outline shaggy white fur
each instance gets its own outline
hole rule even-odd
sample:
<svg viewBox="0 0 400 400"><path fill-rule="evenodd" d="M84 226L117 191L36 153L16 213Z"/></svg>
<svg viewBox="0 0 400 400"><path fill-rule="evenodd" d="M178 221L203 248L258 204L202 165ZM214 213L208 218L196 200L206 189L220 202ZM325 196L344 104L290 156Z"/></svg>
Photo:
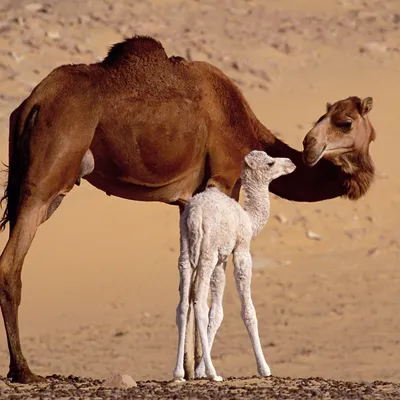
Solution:
<svg viewBox="0 0 400 400"><path fill-rule="evenodd" d="M250 244L252 237L258 234L265 225L269 217L270 202L269 197L269 185L272 180L294 171L295 165L288 158L272 158L262 151L252 151L245 157L242 170L242 187L245 193L244 209L237 202L213 187L209 188L193 197L186 206L180 221L180 256L179 261L180 283L180 300L176 312L176 322L179 330L177 362L173 375L175 381L184 381L184 347L189 308L189 299L193 296L195 318L199 331L203 353L201 361L196 370L195 376L217 381L223 380L217 374L212 362L210 353L216 333L223 319L223 310L222 303L226 277L224 267L227 258L233 253L234 274L241 303L241 315L248 332L256 360L258 373L262 376L269 376L271 372L263 354L259 337L257 318L250 291L252 270L252 262L250 252ZM211 289L211 307L208 311L207 300L209 288Z"/></svg>

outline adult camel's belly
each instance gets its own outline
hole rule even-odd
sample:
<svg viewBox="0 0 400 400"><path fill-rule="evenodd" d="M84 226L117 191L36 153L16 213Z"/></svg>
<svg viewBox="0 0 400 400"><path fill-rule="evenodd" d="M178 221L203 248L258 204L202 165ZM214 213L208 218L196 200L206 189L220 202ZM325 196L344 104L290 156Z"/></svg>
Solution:
<svg viewBox="0 0 400 400"><path fill-rule="evenodd" d="M187 199L201 183L203 178L207 139L207 124L205 118L194 118L186 107L170 107L164 104L162 108L140 110L132 116L132 113L121 113L113 119L103 121L99 124L90 148L94 154L95 168L93 172L85 178L96 187L108 194L133 200L158 201L172 203Z"/></svg>

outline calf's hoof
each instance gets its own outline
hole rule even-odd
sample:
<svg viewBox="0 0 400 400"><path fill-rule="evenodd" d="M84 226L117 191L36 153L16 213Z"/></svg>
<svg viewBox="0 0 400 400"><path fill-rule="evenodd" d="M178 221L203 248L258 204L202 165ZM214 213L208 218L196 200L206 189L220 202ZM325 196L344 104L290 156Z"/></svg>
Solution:
<svg viewBox="0 0 400 400"><path fill-rule="evenodd" d="M185 376L184 370L183 370L179 367L175 369L173 373L173 377L172 381L175 382L185 382L186 380L184 374Z"/></svg>
<svg viewBox="0 0 400 400"><path fill-rule="evenodd" d="M204 367L200 367L196 369L195 374L195 378L198 379L206 379L207 377L206 372L205 374L205 369Z"/></svg>
<svg viewBox="0 0 400 400"><path fill-rule="evenodd" d="M215 382L222 382L223 380L224 379L220 376L216 375L212 376L207 377L207 379L208 379Z"/></svg>
<svg viewBox="0 0 400 400"><path fill-rule="evenodd" d="M181 383L186 382L186 380L183 375L184 374L179 374L174 374L172 381L172 382L176 382L178 383L183 382Z"/></svg>
<svg viewBox="0 0 400 400"><path fill-rule="evenodd" d="M176 383L182 383L186 382L186 379L182 377L178 377L176 378L174 377L172 381Z"/></svg>
<svg viewBox="0 0 400 400"><path fill-rule="evenodd" d="M271 376L271 371L269 367L264 367L266 368L263 368L258 371L259 375L263 377L267 377Z"/></svg>

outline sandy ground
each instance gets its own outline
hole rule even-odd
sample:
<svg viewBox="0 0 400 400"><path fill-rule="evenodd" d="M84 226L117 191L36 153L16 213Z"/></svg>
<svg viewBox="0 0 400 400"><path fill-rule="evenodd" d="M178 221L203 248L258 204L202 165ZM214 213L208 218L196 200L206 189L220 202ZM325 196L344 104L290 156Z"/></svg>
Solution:
<svg viewBox="0 0 400 400"><path fill-rule="evenodd" d="M53 398L69 400L76 399L144 399L148 400L163 399L258 399L294 400L313 399L335 399L339 400L350 399L399 399L400 384L378 381L367 383L338 381L321 378L298 379L277 377L261 379L257 377L235 378L229 378L222 382L218 383L201 380L192 381L185 384L161 381L146 381L138 382L136 387L127 389L104 386L102 380L70 376L64 377L54 375L48 378L48 385L16 385L0 380L0 387L2 398L23 399L30 398L41 399L48 399Z"/></svg>
<svg viewBox="0 0 400 400"><path fill-rule="evenodd" d="M368 195L357 203L339 199L312 204L303 204L272 198L272 219L253 243L254 269L253 296L258 314L261 338L267 359L275 376L307 377L316 376L340 380L400 382L400 315L398 311L400 279L399 262L400 182L397 147L400 142L397 128L400 86L400 3L396 0L296 0L227 0L223 2L212 0L142 0L119 2L107 0L29 2L0 0L0 159L7 162L8 115L52 69L63 63L90 62L104 57L109 47L125 36L148 34L161 40L169 54L210 61L234 79L263 123L294 147L301 149L301 141L313 122L324 112L325 104L353 95L375 98L371 120L377 131L377 141L370 147L377 169L377 178ZM58 374L104 378L115 372L128 373L137 380L170 378L175 362L177 335L175 324L175 309L178 299L178 209L161 204L132 202L108 196L85 183L73 190L53 217L41 227L25 262L20 323L24 352L33 370L43 375ZM257 370L246 331L240 318L239 303L232 278L229 272L225 300L225 318L213 349L214 364L222 376L252 376ZM0 374L6 375L8 367L8 355L3 327L0 331ZM309 230L319 235L319 240L308 238ZM6 243L7 233L0 235L1 248Z"/></svg>

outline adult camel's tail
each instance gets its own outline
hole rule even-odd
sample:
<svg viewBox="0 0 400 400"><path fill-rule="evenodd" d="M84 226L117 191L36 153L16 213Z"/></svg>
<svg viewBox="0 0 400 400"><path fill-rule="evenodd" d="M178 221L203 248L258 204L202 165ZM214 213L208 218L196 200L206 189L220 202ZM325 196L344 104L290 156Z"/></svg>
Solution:
<svg viewBox="0 0 400 400"><path fill-rule="evenodd" d="M14 111L10 117L9 146L9 165L5 167L8 177L6 187L4 194L0 201L1 205L5 200L6 204L2 218L0 220L0 231L3 231L9 222L11 230L15 224L20 203L23 183L29 166L30 160L29 144L32 130L36 122L39 111L39 105L33 105L24 121L23 116L25 110L23 106Z"/></svg>

